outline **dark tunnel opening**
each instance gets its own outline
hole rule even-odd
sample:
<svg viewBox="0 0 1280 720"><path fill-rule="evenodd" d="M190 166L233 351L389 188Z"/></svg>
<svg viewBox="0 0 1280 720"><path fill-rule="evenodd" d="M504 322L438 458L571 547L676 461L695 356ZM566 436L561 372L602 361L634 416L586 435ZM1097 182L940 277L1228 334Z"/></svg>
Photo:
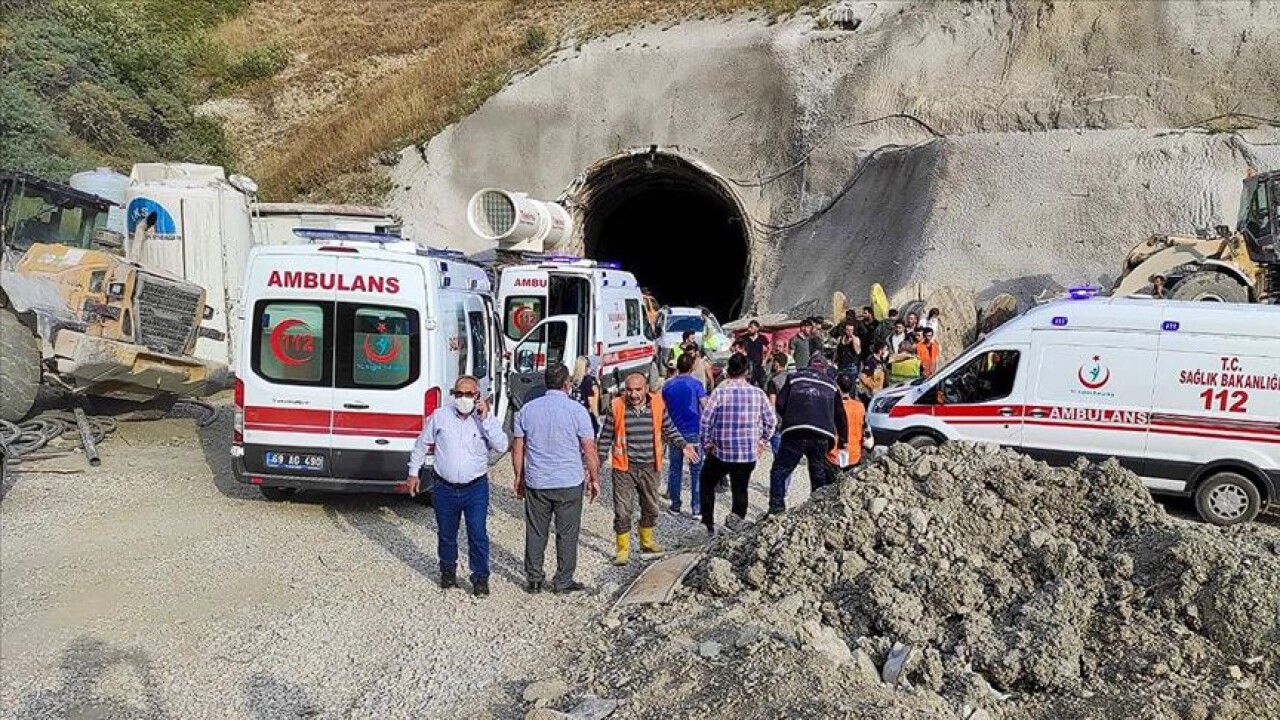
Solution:
<svg viewBox="0 0 1280 720"><path fill-rule="evenodd" d="M748 237L741 210L726 188L706 172L675 155L651 153L614 160L591 174L584 185L582 199L585 205L584 250L590 259L619 261L623 268L635 274L639 283L652 291L661 305L708 307L723 323L742 313L748 269Z"/></svg>

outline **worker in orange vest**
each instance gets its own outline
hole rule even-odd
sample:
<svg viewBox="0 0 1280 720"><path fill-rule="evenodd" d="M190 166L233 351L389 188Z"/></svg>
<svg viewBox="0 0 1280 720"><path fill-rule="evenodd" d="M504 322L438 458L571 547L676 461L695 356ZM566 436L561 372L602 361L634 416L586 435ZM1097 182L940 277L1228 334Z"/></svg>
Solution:
<svg viewBox="0 0 1280 720"><path fill-rule="evenodd" d="M647 376L636 371L625 378L623 396L613 400L610 413L604 415L600 432L599 450L601 466L610 466L613 486L614 527L616 538L615 565L626 565L630 558L630 536L634 498L638 497L640 506L639 535L641 551L649 553L662 552L654 538L654 530L659 513L659 479L663 463L663 445L664 441L683 453L691 464L699 458L697 449L686 442L666 411L661 395L650 391Z"/></svg>
<svg viewBox="0 0 1280 720"><path fill-rule="evenodd" d="M935 340L933 327L924 326L922 330L923 336L922 341L916 344L916 354L921 364L922 376L928 378L933 376L937 372L940 354L940 344Z"/></svg>
<svg viewBox="0 0 1280 720"><path fill-rule="evenodd" d="M861 463L864 449L869 450L874 446L874 440L869 427L865 421L865 407L856 395L857 381L849 374L842 374L837 377L837 385L841 394L842 404L847 420L847 436L828 452L828 458L835 466L843 470L847 470Z"/></svg>

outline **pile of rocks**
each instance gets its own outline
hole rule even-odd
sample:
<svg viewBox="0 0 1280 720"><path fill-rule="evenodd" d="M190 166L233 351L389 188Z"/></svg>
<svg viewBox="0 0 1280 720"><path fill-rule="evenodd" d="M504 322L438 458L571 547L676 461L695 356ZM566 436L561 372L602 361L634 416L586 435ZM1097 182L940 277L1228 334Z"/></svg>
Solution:
<svg viewBox="0 0 1280 720"><path fill-rule="evenodd" d="M1280 543L1271 527L1218 528L1169 517L1149 496L1136 477L1112 462L1055 469L1012 452L958 443L921 451L900 445L791 514L762 521L742 533L717 540L673 606L636 611L622 619L617 642L586 657L577 679L599 695L631 695L636 714L677 709L728 717L807 713L858 717L1058 718L1065 717L1280 718Z"/></svg>

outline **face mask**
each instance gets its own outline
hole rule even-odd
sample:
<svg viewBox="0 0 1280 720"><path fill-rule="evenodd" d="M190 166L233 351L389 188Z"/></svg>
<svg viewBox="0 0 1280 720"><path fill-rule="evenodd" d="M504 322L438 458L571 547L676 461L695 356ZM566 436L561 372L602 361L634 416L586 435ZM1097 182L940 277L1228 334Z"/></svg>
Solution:
<svg viewBox="0 0 1280 720"><path fill-rule="evenodd" d="M469 414L474 410L475 404L475 399L471 397L458 397L454 399L454 406L459 413L465 415Z"/></svg>

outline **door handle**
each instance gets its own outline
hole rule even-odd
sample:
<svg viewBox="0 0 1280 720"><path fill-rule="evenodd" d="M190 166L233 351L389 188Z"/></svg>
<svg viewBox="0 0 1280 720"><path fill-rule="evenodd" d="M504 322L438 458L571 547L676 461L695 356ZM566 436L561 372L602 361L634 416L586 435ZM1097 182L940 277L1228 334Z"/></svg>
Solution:
<svg viewBox="0 0 1280 720"><path fill-rule="evenodd" d="M1015 411L1011 408L1006 407L999 409L998 414L1003 417L1011 417L1015 415Z"/></svg>
<svg viewBox="0 0 1280 720"><path fill-rule="evenodd" d="M1028 416L1036 418L1043 418L1048 416L1047 411L1040 409L1036 409L1029 411Z"/></svg>
<svg viewBox="0 0 1280 720"><path fill-rule="evenodd" d="M361 410L368 409L369 405L365 403L356 401L357 402L348 402L344 403L343 407L347 409Z"/></svg>

